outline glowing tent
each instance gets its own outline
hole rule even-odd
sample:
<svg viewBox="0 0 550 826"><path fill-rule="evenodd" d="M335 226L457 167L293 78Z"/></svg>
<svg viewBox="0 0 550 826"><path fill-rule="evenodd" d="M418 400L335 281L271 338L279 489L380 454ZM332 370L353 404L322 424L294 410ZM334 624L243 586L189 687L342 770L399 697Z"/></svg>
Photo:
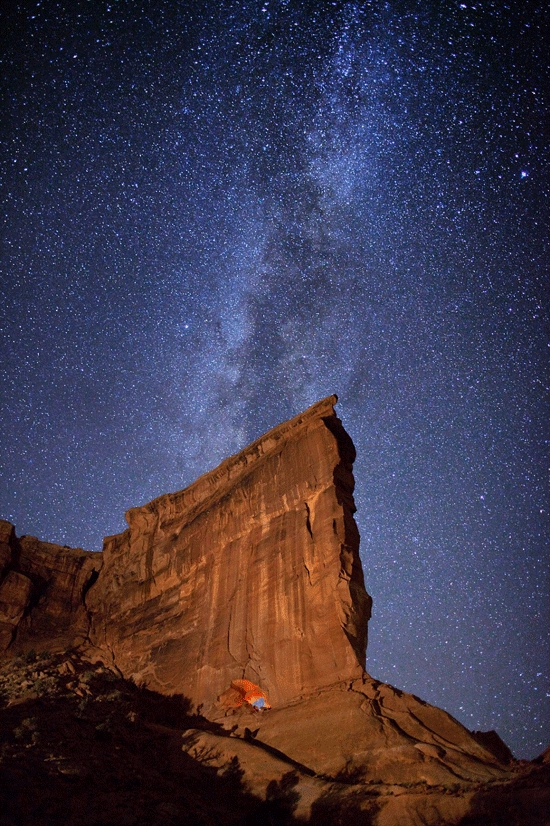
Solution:
<svg viewBox="0 0 550 826"><path fill-rule="evenodd" d="M238 679L232 681L229 689L220 696L220 702L227 708L238 708L246 704L258 709L267 709L271 708L266 695L259 686L246 679Z"/></svg>

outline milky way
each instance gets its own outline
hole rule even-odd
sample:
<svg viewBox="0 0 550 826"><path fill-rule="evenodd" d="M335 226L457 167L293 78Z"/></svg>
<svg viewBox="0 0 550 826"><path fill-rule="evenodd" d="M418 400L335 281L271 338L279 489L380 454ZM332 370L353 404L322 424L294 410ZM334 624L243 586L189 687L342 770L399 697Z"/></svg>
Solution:
<svg viewBox="0 0 550 826"><path fill-rule="evenodd" d="M7 4L3 25L1 367L2 385L0 515L14 523L19 533L99 551L103 536L124 530L123 511L183 486L270 428L332 392L340 395L339 414L357 446L356 499L367 588L375 600L366 665L370 673L445 708L471 729L496 729L517 756L535 757L550 742L547 421L548 406L547 201L545 119L548 87L545 5L495 2L207 2L45 0Z"/></svg>

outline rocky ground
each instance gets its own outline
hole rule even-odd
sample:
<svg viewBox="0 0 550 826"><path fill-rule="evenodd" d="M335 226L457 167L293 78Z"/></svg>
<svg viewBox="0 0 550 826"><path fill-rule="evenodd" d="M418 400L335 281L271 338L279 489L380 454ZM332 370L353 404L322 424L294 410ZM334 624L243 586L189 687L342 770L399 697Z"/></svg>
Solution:
<svg viewBox="0 0 550 826"><path fill-rule="evenodd" d="M0 670L0 692L3 708L0 714L1 755L0 760L0 826L142 826L161 826L184 823L205 824L232 824L258 809L259 801L242 790L239 775L229 765L222 773L208 766L208 759L193 759L181 750L182 731L192 726L200 727L208 722L189 714L189 706L181 696L168 698L135 686L101 665L92 666L76 656L35 656L10 662Z"/></svg>
<svg viewBox="0 0 550 826"><path fill-rule="evenodd" d="M550 764L518 764L513 782L463 788L417 787L409 783L388 786L358 784L353 776L313 777L278 754L266 752L256 743L229 737L231 726L225 728L191 712L189 702L181 696L165 697L124 679L102 664L90 664L75 654L29 654L0 667L0 826L164 826L229 824L279 826L299 823L392 826L403 823L434 823L430 810L446 814L446 822L462 826L548 826ZM278 779L269 779L269 772L275 772Z"/></svg>

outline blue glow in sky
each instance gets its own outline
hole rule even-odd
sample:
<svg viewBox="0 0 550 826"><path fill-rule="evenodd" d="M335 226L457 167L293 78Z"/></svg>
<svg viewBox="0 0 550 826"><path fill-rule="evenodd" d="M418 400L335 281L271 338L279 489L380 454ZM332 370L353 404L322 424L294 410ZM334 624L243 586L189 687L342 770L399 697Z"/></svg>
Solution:
<svg viewBox="0 0 550 826"><path fill-rule="evenodd" d="M3 32L1 351L2 390L0 492L1 514L23 534L100 551L103 536L124 530L123 511L183 486L270 428L332 392L340 395L339 414L357 446L356 497L366 583L374 599L367 667L371 673L447 709L471 729L496 729L517 756L535 757L550 741L548 523L548 221L544 123L548 77L543 4L394 2L200 2L61 2L10 5Z"/></svg>

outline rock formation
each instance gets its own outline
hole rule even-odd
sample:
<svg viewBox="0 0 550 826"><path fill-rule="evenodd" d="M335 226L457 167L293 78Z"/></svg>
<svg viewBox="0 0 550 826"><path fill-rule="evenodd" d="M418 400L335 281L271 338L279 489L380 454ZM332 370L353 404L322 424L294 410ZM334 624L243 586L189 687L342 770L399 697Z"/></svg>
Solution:
<svg viewBox="0 0 550 826"><path fill-rule="evenodd" d="M104 565L98 585L90 591L86 604L92 616L91 642L104 654L112 651L118 668L162 692L182 692L209 713L232 680L244 678L260 684L276 706L334 683L360 678L364 668L370 600L365 590L359 552L359 536L354 520L352 463L355 457L353 444L333 411L334 396L276 428L181 492L166 495L126 514L129 530L104 542Z"/></svg>
<svg viewBox="0 0 550 826"><path fill-rule="evenodd" d="M549 796L530 794L548 768L545 755L527 777L517 779L518 765L496 733L469 732L447 713L369 676L364 669L371 601L364 586L354 514L352 465L356 450L334 411L334 395L274 429L181 492L165 495L126 514L129 527L123 534L106 538L102 555L64 548L29 537L16 538L12 525L0 521L0 651L6 659L29 650L67 651L166 695L183 695L204 717L188 721L182 747L193 761L207 754L211 765L225 772L232 765L253 793L301 801L294 811L316 823L333 823L344 811L357 822L379 826L453 823L486 823L491 807L506 812L513 783L522 801L535 800L527 823L537 824ZM247 686L253 683L273 707L264 712L230 699L237 686Z"/></svg>
<svg viewBox="0 0 550 826"><path fill-rule="evenodd" d="M102 560L101 555L60 546L27 536L17 539L12 524L0 519L0 653L7 650L13 655L30 648L60 650L81 644L88 635L89 619L84 603L85 591L96 581Z"/></svg>

